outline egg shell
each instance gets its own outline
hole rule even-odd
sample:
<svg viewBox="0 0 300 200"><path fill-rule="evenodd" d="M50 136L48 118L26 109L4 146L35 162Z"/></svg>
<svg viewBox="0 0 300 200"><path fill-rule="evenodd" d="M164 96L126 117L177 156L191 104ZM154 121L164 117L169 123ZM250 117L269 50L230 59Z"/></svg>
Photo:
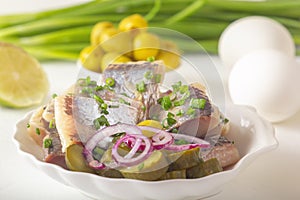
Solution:
<svg viewBox="0 0 300 200"><path fill-rule="evenodd" d="M255 50L264 49L275 49L280 51L291 57L295 56L295 45L293 41L292 37L288 30L282 25L276 21L270 18L259 16L250 16L235 21L228 26L224 31L221 36L219 41L218 48L219 55L224 65L230 69L238 59L242 57L242 56Z"/></svg>
<svg viewBox="0 0 300 200"><path fill-rule="evenodd" d="M271 49L266 49L264 50L258 50L250 53L244 56L236 62L229 76L228 85L229 92L233 102L237 104L250 105L257 109L258 113L260 114L268 120L272 122L278 122L287 119L299 110L300 104L299 89L300 81L300 73L299 66L295 59L289 57L285 54L279 51Z"/></svg>

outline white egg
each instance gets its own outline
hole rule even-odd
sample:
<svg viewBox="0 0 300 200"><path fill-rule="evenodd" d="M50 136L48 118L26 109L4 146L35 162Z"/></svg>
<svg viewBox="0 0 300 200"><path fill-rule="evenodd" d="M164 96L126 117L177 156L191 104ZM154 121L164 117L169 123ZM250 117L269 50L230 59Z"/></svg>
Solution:
<svg viewBox="0 0 300 200"><path fill-rule="evenodd" d="M272 48L283 52L287 55L291 57L295 56L295 45L293 41L292 37L288 30L282 25L276 21L266 17L256 16L251 16L249 17L242 18L230 24L224 31L221 36L219 41L218 48L219 55L224 65L230 70L233 65L239 58L248 53L255 50Z"/></svg>
<svg viewBox="0 0 300 200"><path fill-rule="evenodd" d="M294 58L291 58L279 51L271 49L264 50L257 50L246 55L239 59L233 67L228 80L228 87L231 98L234 103L253 106L263 117L272 122L278 122L287 119L299 110L300 106L300 77L300 67Z"/></svg>

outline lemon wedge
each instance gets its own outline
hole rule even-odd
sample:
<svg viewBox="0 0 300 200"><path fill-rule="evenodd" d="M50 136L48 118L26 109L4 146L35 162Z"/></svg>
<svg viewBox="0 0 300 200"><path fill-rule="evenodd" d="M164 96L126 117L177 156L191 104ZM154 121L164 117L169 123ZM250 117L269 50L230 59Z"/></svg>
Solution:
<svg viewBox="0 0 300 200"><path fill-rule="evenodd" d="M31 106L36 105L41 103L48 92L49 87L49 83L45 72L38 61L33 57L27 53L21 48L8 43L0 43L0 105L15 108L22 108Z"/></svg>

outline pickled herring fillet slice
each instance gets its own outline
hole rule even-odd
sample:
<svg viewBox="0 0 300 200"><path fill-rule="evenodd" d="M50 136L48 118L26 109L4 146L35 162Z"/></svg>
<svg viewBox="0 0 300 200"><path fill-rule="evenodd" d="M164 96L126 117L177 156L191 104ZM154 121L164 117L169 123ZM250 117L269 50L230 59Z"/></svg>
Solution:
<svg viewBox="0 0 300 200"><path fill-rule="evenodd" d="M73 117L73 96L71 95L59 95L61 96L57 96L54 100L54 104L55 122L58 133L61 141L62 147L62 152L65 152L66 148L71 145L74 144L81 143L79 136L78 136Z"/></svg>
<svg viewBox="0 0 300 200"><path fill-rule="evenodd" d="M76 96L74 99L74 103L73 114L76 127L81 140L84 144L96 131L93 121L102 115L100 107L98 103L93 98ZM108 114L104 115L111 126L117 123L121 123L132 124L134 125L138 123L140 110L136 109L138 108L123 103L104 100L105 104L109 107L107 108Z"/></svg>
<svg viewBox="0 0 300 200"><path fill-rule="evenodd" d="M116 93L125 95L136 100L141 101L144 105L145 110L143 120L148 118L149 109L152 105L156 104L160 96L159 86L163 82L165 71L165 67L162 61L157 61L151 62L141 61L139 62L132 62L120 64L110 64L104 72L103 75L103 82L108 78L112 78L115 80L115 84L114 89Z"/></svg>
<svg viewBox="0 0 300 200"><path fill-rule="evenodd" d="M217 158L223 168L224 168L236 163L240 158L240 155L238 150L234 144L225 137L223 136L221 136L215 146L211 149L209 153L206 153L205 151L203 158L204 160L208 160L212 158Z"/></svg>

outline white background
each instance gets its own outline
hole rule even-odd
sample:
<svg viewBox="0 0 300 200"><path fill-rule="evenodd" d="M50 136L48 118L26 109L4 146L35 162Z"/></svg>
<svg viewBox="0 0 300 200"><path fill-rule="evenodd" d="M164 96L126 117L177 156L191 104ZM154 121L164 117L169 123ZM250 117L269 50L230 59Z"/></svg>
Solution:
<svg viewBox="0 0 300 200"><path fill-rule="evenodd" d="M245 169L233 180L224 186L221 192L215 196L208 198L208 200L280 200L284 199L291 200L300 200L300 111L295 116L284 122L274 125L276 136L279 142L278 148L261 156L253 162ZM76 200L90 199L73 189L65 186L53 180L47 176L33 168L18 155L16 148L12 140L15 122L31 109L16 110L0 107L0 199L11 200L22 199L65 200L71 199ZM51 63L42 63L48 75L51 85L49 94L62 92L61 91L76 79L77 73L76 62L53 62ZM27 11L38 11L44 9L54 8L76 2L84 2L77 0L0 0L0 15ZM212 57L220 69L223 69L217 57Z"/></svg>

